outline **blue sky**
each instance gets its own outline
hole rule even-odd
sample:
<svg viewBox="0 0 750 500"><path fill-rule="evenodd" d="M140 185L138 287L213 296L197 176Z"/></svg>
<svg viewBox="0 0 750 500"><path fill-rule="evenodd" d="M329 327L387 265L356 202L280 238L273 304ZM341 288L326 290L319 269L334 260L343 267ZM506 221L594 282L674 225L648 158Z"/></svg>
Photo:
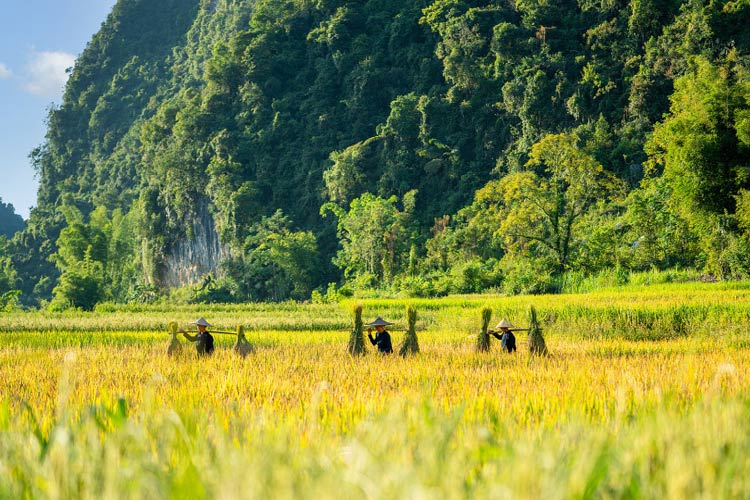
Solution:
<svg viewBox="0 0 750 500"><path fill-rule="evenodd" d="M30 151L44 140L47 109L54 103L59 105L66 76L65 68L70 67L110 12L116 0L3 0L0 5L0 196L5 203L12 203L17 213L28 219L30 207L36 203L37 182L28 158Z"/></svg>

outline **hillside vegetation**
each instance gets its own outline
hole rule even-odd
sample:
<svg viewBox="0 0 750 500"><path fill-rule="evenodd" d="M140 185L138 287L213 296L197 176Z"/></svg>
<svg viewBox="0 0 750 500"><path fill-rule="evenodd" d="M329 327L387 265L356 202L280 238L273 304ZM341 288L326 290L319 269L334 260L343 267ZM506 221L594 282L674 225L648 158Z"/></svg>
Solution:
<svg viewBox="0 0 750 500"><path fill-rule="evenodd" d="M62 104L50 112L47 139L32 155L40 180L39 198L26 228L0 254L12 262L0 293L19 288L23 303L92 308L98 301L143 302L182 286L181 301L229 301L303 299L338 288L344 294L372 289L423 296L495 290L509 293L552 292L592 275L611 273L624 283L631 272L688 267L714 280L750 276L750 1L699 2L674 0L465 2L458 0L236 0L166 1L120 0L79 58L67 84Z"/></svg>

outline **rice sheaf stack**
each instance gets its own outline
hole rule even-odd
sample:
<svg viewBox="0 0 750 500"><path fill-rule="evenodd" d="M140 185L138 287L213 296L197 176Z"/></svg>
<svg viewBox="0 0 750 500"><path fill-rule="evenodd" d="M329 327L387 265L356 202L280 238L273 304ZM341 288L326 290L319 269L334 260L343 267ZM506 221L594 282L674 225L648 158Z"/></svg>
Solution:
<svg viewBox="0 0 750 500"><path fill-rule="evenodd" d="M353 307L354 323L348 345L348 351L350 355L355 356L363 355L366 353L364 340L362 316L362 304L358 304Z"/></svg>
<svg viewBox="0 0 750 500"><path fill-rule="evenodd" d="M529 352L532 354L545 356L549 354L545 340L542 334L542 329L539 323L534 306L530 306L529 313L529 327L528 342Z"/></svg>
<svg viewBox="0 0 750 500"><path fill-rule="evenodd" d="M492 314L492 310L488 307L482 308L482 326L477 339L476 350L479 352L486 352L490 350L490 337L488 331L490 321Z"/></svg>
<svg viewBox="0 0 750 500"><path fill-rule="evenodd" d="M419 354L419 345L416 330L417 311L413 305L408 305L406 310L407 314L407 320L408 326L407 331L399 351L399 354L404 357L410 355Z"/></svg>
<svg viewBox="0 0 750 500"><path fill-rule="evenodd" d="M167 349L167 356L173 356L178 354L181 352L182 346L177 337L178 331L177 323L173 321L168 323L168 327L170 338Z"/></svg>
<svg viewBox="0 0 750 500"><path fill-rule="evenodd" d="M246 356L250 353L254 351L253 345L246 339L243 326L239 325L237 328L237 340L233 348L234 352L244 358Z"/></svg>

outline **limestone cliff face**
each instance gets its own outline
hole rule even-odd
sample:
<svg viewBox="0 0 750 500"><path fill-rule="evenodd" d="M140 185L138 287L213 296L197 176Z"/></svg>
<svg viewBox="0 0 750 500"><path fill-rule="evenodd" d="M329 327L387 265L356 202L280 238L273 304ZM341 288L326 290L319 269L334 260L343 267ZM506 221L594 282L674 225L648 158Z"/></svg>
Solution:
<svg viewBox="0 0 750 500"><path fill-rule="evenodd" d="M220 239L215 227L215 223L208 207L208 201L204 199L198 203L195 217L189 225L186 237L177 241L165 257L164 262L160 275L160 285L167 287L177 287L197 283L206 273L218 274L219 263L230 256L229 247L221 244Z"/></svg>

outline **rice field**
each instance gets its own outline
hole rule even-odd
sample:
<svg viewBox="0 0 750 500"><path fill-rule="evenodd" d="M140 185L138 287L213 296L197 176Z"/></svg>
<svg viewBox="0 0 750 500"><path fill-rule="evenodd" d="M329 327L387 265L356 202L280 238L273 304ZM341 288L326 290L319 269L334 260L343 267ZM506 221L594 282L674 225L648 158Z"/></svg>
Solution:
<svg viewBox="0 0 750 500"><path fill-rule="evenodd" d="M366 322L379 315L397 323L392 333L395 351L403 338L407 303L417 307L420 355L380 357L368 344L368 355L352 358L347 352L353 301L336 304L272 304L124 307L105 305L90 313L4 312L0 326L0 498L451 498L750 497L750 335L750 284L744 283L666 285L612 289L589 294L523 297L465 296L426 300L386 299L361 301ZM530 304L537 308L551 357L529 356L523 331L517 333L519 352L506 355L494 338L490 353L474 352L483 307L492 308L492 325L504 317L524 327ZM166 356L168 321L183 326L202 315L222 331L242 325L256 351L243 359L232 353L233 337L217 334L215 355L200 360L186 341L179 356Z"/></svg>

